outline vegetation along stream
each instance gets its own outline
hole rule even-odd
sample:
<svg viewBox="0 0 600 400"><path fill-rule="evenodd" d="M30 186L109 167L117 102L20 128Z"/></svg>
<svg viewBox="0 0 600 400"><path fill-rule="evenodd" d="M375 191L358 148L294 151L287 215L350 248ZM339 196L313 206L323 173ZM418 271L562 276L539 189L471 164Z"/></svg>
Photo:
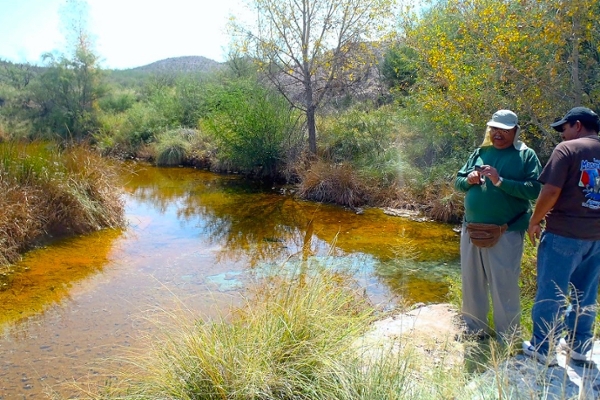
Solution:
<svg viewBox="0 0 600 400"><path fill-rule="evenodd" d="M45 398L53 394L68 397L73 389L72 384L83 386L86 381L107 379L119 357L143 348L145 341L159 325L162 317L178 309L209 318L240 298L240 290L256 276L298 266L307 260L332 268L347 268L354 274L374 301L384 304L400 301L406 303L443 301L448 289L447 276L458 273L458 237L450 225L428 222L417 222L384 214L381 209L367 209L360 215L340 207L301 201L285 190L253 186L237 176L223 176L189 168L160 168L128 163L121 173L124 187L128 225L124 230L107 230L84 236L61 240L27 253L17 267L18 272L0 291L0 400L23 398Z"/></svg>

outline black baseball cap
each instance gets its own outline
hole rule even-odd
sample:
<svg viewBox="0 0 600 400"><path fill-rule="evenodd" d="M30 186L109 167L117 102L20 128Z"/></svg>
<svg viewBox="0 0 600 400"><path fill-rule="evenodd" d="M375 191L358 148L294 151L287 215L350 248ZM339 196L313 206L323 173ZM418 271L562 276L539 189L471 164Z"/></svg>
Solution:
<svg viewBox="0 0 600 400"><path fill-rule="evenodd" d="M592 110L588 108L584 107L574 107L566 113L563 118L549 125L553 128L557 128L568 122L572 123L578 120L582 122L588 122L595 123L595 127L600 127L600 120L597 114Z"/></svg>

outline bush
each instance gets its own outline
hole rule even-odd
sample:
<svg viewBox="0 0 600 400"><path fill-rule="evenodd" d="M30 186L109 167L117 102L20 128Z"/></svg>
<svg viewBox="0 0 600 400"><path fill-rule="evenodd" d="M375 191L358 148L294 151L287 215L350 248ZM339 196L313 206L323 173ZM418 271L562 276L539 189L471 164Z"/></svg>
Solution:
<svg viewBox="0 0 600 400"><path fill-rule="evenodd" d="M108 95L100 99L98 103L100 108L103 112L110 113L122 113L126 111L133 106L136 101L136 96L134 92L130 91L117 91L115 90Z"/></svg>
<svg viewBox="0 0 600 400"><path fill-rule="evenodd" d="M348 163L334 164L322 161L314 161L307 170L298 170L300 181L298 192L298 196L305 199L321 202L332 203L347 206L353 208L368 204L369 195L369 188L358 176L352 166Z"/></svg>
<svg viewBox="0 0 600 400"><path fill-rule="evenodd" d="M300 139L295 129L295 116L285 99L278 93L261 85L252 78L231 80L222 85L216 85L209 91L210 97L207 101L211 111L208 117L201 122L201 129L214 138L218 150L216 156L219 162L230 165L234 169L260 178L275 179L279 176L279 171L284 161L284 155L292 148L298 145Z"/></svg>
<svg viewBox="0 0 600 400"><path fill-rule="evenodd" d="M378 109L365 109L355 108L342 113L331 114L320 119L318 125L321 153L322 157L335 163L350 162L357 167L366 168L373 167L374 164L382 164L384 160L395 160L390 154L397 155L396 141L397 137L396 120L396 112L389 107L382 107Z"/></svg>
<svg viewBox="0 0 600 400"><path fill-rule="evenodd" d="M170 166L181 165L188 159L191 146L189 141L189 137L194 134L194 130L179 129L171 130L157 136L154 144L155 158L156 165L161 166Z"/></svg>
<svg viewBox="0 0 600 400"><path fill-rule="evenodd" d="M442 163L434 166L417 168L412 166L403 169L401 173L403 185L402 186L402 191L405 197L411 200L414 204L418 204L418 208L431 218L438 221L444 222L459 223L464 215L464 193L457 191L454 187L454 181L458 170L462 165L462 161L454 159L449 159Z"/></svg>
<svg viewBox="0 0 600 400"><path fill-rule="evenodd" d="M300 181L300 195L308 199L334 203L354 207L361 205L388 205L396 200L401 164L400 153L397 140L396 111L386 107L375 109L367 109L355 108L343 113L331 114L319 119L318 125L320 145L319 160L311 162L300 161L296 163L296 173Z"/></svg>

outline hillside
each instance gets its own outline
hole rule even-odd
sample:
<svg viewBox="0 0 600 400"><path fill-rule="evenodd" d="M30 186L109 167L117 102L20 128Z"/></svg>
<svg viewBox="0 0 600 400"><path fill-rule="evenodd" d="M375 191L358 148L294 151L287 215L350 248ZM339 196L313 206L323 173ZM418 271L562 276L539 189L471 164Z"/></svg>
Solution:
<svg viewBox="0 0 600 400"><path fill-rule="evenodd" d="M202 56L185 56L179 57L169 58L157 61L150 64L130 69L129 71L157 73L163 72L170 73L177 73L182 72L186 73L191 72L211 72L219 69L223 67L225 63L220 63Z"/></svg>

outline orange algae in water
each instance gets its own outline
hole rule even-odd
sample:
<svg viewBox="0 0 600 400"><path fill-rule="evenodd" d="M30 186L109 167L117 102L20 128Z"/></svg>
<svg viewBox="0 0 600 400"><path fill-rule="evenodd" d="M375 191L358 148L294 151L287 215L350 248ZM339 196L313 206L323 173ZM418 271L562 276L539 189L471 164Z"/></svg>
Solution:
<svg viewBox="0 0 600 400"><path fill-rule="evenodd" d="M110 252L115 242L122 234L122 230L112 229L107 229L87 235L64 239L54 243L49 247L40 248L29 251L20 262L14 265L15 273L11 276L9 281L0 293L0 324L15 322L41 312L68 297L71 289L78 282L102 270L109 260Z"/></svg>

